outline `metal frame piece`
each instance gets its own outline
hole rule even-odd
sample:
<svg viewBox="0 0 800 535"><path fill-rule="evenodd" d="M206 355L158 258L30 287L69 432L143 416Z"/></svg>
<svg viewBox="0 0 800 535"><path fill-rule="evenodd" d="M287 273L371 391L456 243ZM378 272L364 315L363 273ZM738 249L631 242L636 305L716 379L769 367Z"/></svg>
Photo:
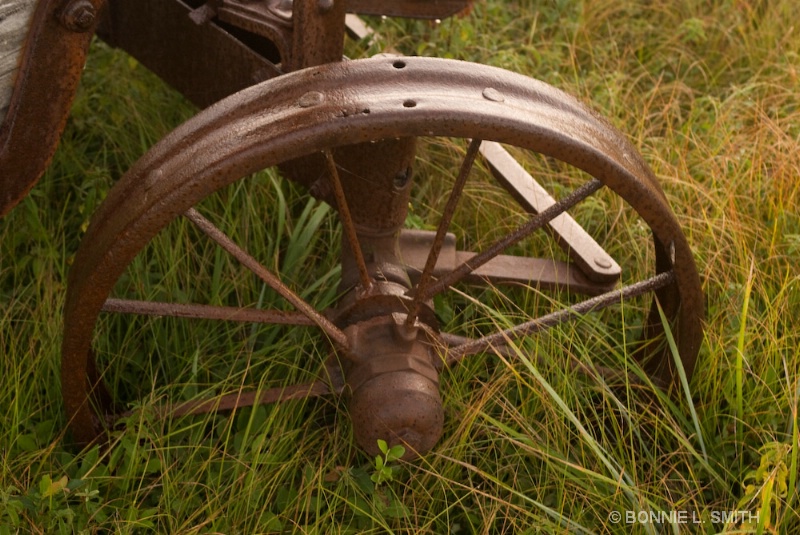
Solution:
<svg viewBox="0 0 800 535"><path fill-rule="evenodd" d="M26 195L45 171L54 153L67 119L70 106L78 85L90 42L100 14L106 5L105 0L40 0L33 15L8 110L0 128L0 218L4 215Z"/></svg>
<svg viewBox="0 0 800 535"><path fill-rule="evenodd" d="M240 39L213 22L198 24L190 15L195 11L181 0L110 0L107 16L98 30L98 36L111 45L123 49L164 80L199 107L205 107L227 96L257 83L280 75L281 71L275 64L280 62L279 49L265 39L245 45Z"/></svg>
<svg viewBox="0 0 800 535"><path fill-rule="evenodd" d="M201 108L252 85L280 75L284 72L341 60L345 12L407 17L444 18L469 8L471 0L394 0L390 1L336 0L270 0L256 2L245 0L213 0L202 4L197 0L133 0L40 0L36 7L11 100L0 130L0 218L28 193L47 167L61 136L80 77L92 35L97 30L100 37L113 46L122 48Z"/></svg>
<svg viewBox="0 0 800 535"><path fill-rule="evenodd" d="M270 0L263 2L255 2L244 0L222 0L215 13L220 21L268 39L277 47L282 63L291 64L292 34L292 0ZM210 5L206 3L203 7Z"/></svg>
<svg viewBox="0 0 800 535"><path fill-rule="evenodd" d="M578 294L595 295L611 291L618 281L599 283L588 280L574 264L551 259L524 257L498 254L466 275L463 280L468 283L517 284L534 287L544 290L567 291ZM406 229L401 232L399 240L401 256L413 284L417 286L419 276L425 268L426 260L433 243L434 231L414 230ZM475 252L457 250L455 234L447 233L442 248L432 272L433 277L438 279L453 271L460 265L468 262L476 256Z"/></svg>
<svg viewBox="0 0 800 535"><path fill-rule="evenodd" d="M557 241L579 267L585 276L591 280L599 282L609 282L618 280L622 270L613 258L567 213L563 213L548 223L548 228L554 235ZM481 144L481 153L489 164L494 174L514 198L531 213L540 213L557 203L549 194L501 145L491 142Z"/></svg>
<svg viewBox="0 0 800 535"><path fill-rule="evenodd" d="M341 61L343 54L345 31L345 17L346 13L344 0L294 0L292 9L293 25L291 61L285 70L298 70L303 68Z"/></svg>

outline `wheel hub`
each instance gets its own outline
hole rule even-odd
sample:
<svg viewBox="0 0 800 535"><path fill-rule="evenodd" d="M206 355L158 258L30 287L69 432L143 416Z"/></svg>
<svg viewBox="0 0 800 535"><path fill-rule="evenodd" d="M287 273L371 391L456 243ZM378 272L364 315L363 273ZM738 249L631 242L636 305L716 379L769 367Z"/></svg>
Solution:
<svg viewBox="0 0 800 535"><path fill-rule="evenodd" d="M406 314L394 313L358 322L343 329L350 343L351 352L344 366L346 385L345 392L350 395L349 410L357 443L371 455L378 454L377 442L380 438L391 445L400 444L406 447L405 459L415 458L431 449L442 435L444 415L439 389L438 372L435 365L437 340L431 339L436 336L431 329L415 326L410 327L405 324Z"/></svg>

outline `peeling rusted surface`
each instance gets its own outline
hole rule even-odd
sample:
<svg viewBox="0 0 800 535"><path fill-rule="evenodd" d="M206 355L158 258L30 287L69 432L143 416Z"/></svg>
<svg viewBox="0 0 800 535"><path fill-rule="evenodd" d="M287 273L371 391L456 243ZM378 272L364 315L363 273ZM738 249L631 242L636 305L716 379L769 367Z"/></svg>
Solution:
<svg viewBox="0 0 800 535"><path fill-rule="evenodd" d="M79 81L92 35L98 19L97 15L105 7L105 0L41 0L36 7L26 41L8 110L0 130L0 218L4 215L24 197L45 171L54 153L64 127Z"/></svg>
<svg viewBox="0 0 800 535"><path fill-rule="evenodd" d="M418 58L376 58L315 67L282 76L236 94L200 113L156 145L118 182L94 218L71 270L65 313L62 371L64 399L76 439L86 443L102 432L89 401L92 396L88 373L92 366L91 344L96 320L121 272L158 231L212 192L259 169L276 166L289 171L288 175L313 189L325 167L324 151L332 151L369 275L377 281L366 293L349 292L345 312L332 321L346 333L349 352L344 373L380 395L351 399L353 415L367 442L375 438L375 419L368 415L376 402L385 402L385 392L412 392L407 403L427 407L423 428L435 430L411 441L420 453L438 439L440 403L433 378L415 367L430 356L420 345L425 338L432 348L444 344L426 303L417 322L407 326L403 310L415 292L402 258L399 223L404 219L404 193L380 197L399 183L401 191L409 185L396 175L413 155L413 147L375 142L377 156L369 156L371 141L410 139L428 135L491 140L538 152L580 168L627 201L653 231L657 257L654 278L589 303L587 310L641 291L655 291L677 337L684 368L690 376L702 337L703 306L699 280L689 247L652 172L624 136L576 100L543 83L499 69L454 61ZM651 344L640 356L659 382L674 383L674 366L666 345ZM348 154L364 154L365 163L388 157L389 163L372 189L358 186L357 178L369 169L355 157L347 164ZM348 263L347 240L343 248L343 270L357 286L359 278L355 260ZM400 411L382 420L403 429L410 412ZM399 275L378 282L378 276L386 266L399 268ZM370 246L383 260L384 268L369 267ZM662 338L660 322L651 321L647 336ZM371 351L380 362L355 371ZM477 339L476 347L492 346L494 338ZM376 348L363 350L374 337L383 340ZM381 354L396 354L397 362L383 362ZM530 331L525 325L507 336ZM554 217L563 209L542 211ZM323 329L336 338L339 331ZM547 224L545 216L536 225Z"/></svg>

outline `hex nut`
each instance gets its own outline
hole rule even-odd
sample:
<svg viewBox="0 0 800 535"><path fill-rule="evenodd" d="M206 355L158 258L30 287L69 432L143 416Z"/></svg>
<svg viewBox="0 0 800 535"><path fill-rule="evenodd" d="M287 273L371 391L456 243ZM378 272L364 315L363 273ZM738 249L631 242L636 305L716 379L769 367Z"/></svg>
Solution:
<svg viewBox="0 0 800 535"><path fill-rule="evenodd" d="M61 14L60 19L61 24L69 30L78 33L84 33L93 29L97 14L95 7L90 0L75 0L68 4Z"/></svg>

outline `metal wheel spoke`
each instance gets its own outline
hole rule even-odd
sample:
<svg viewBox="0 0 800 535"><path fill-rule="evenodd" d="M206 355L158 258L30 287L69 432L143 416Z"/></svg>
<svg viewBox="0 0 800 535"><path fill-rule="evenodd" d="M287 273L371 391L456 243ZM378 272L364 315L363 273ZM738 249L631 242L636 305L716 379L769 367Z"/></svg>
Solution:
<svg viewBox="0 0 800 535"><path fill-rule="evenodd" d="M276 387L261 391L249 392L239 392L204 400L193 400L178 404L168 404L158 406L155 411L156 415L161 418L203 414L215 411L231 410L239 408L321 396L331 394L332 390L327 384L321 381L283 387ZM120 418L130 416L133 412L129 411L120 414Z"/></svg>
<svg viewBox="0 0 800 535"><path fill-rule="evenodd" d="M668 271L631 285L588 299L569 307L540 317L513 327L481 338L468 341L450 350L445 361L445 365L451 365L470 355L485 351L491 347L498 348L505 346L511 340L539 332L570 320L590 312L599 310L620 302L648 293L653 292L674 282L675 276L672 271Z"/></svg>
<svg viewBox="0 0 800 535"><path fill-rule="evenodd" d="M548 223L556 217L591 195L602 187L603 183L597 179L593 179L580 187L558 202L540 213L530 218L529 221L497 241L484 251L467 260L450 272L444 275L437 281L429 285L424 292L418 292L416 297L422 301L430 298L458 282L500 254L507 248L517 243Z"/></svg>
<svg viewBox="0 0 800 535"><path fill-rule="evenodd" d="M419 279L412 303L407 318L407 325L413 325L416 319L420 304L424 300L424 296L429 285L442 248L443 243L468 177L470 173L482 142L480 139L473 139L469 146L453 188L447 201L424 267Z"/></svg>
<svg viewBox="0 0 800 535"><path fill-rule="evenodd" d="M566 364L574 371L587 377L601 376L605 382L617 382L624 381L633 385L645 386L648 384L635 374L621 370L595 364L590 365L582 361L573 354L568 354ZM476 341L475 339L449 333L441 333L440 337L447 348L454 347ZM512 359L516 358L516 352L505 343L501 345L492 345L491 348L495 354L505 359ZM453 364L474 353L463 354L458 360L437 361L437 370L441 371L446 366ZM532 360L539 366L544 366L548 359L540 355L533 355Z"/></svg>
<svg viewBox="0 0 800 535"><path fill-rule="evenodd" d="M362 287L366 292L372 285L372 281L367 269L366 264L361 247L339 175L335 161L330 150L324 150L328 170L330 174L337 206L345 235L355 260L358 269Z"/></svg>
<svg viewBox="0 0 800 535"><path fill-rule="evenodd" d="M348 348L349 344L346 336L342 331L284 284L271 272L262 265L253 257L236 244L225 234L193 208L190 208L184 215L199 227L202 231L247 268L267 284L300 312L307 317L324 332L334 343L343 348Z"/></svg>
<svg viewBox="0 0 800 535"><path fill-rule="evenodd" d="M312 326L317 325L305 315L296 311L264 310L241 307L214 306L210 305L157 302L108 298L102 310L106 312L141 315L177 317L195 319L204 319L250 323L273 324L303 326Z"/></svg>

